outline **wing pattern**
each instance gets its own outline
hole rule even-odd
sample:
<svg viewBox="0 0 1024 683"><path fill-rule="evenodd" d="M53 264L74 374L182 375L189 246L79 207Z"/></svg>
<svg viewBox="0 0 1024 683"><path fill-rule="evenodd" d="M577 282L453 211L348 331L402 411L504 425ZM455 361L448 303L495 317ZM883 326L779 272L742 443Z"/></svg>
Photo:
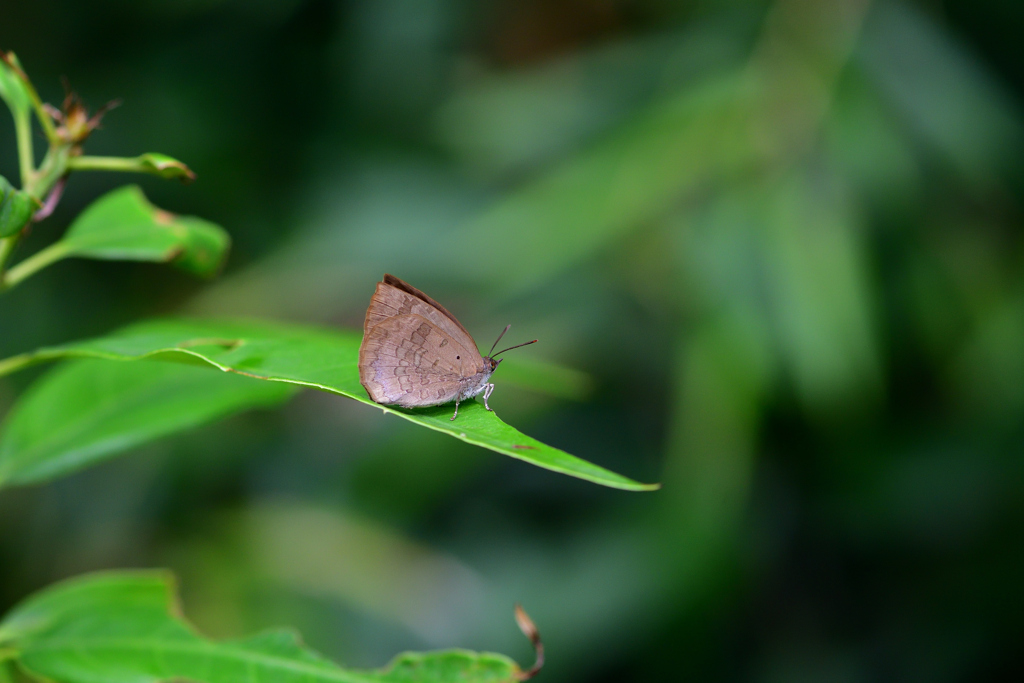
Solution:
<svg viewBox="0 0 1024 683"><path fill-rule="evenodd" d="M365 333L359 365L360 377L371 398L378 403L408 407L439 405L455 399L467 378L482 370L475 361L479 354L472 355L462 346L426 317L416 314L392 316L378 323Z"/></svg>
<svg viewBox="0 0 1024 683"><path fill-rule="evenodd" d="M385 275L384 281L378 283L364 319L364 335L386 319L396 316L407 315L418 315L428 320L447 334L452 340L457 341L468 350L472 348L475 353L479 355L472 337L452 315L438 303L417 289L393 276Z"/></svg>

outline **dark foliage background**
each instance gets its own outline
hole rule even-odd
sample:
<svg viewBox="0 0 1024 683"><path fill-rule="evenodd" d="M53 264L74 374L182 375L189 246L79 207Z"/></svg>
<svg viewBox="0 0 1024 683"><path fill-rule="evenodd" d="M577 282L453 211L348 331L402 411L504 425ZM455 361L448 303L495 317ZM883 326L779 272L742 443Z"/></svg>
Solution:
<svg viewBox="0 0 1024 683"><path fill-rule="evenodd" d="M93 106L124 97L88 146L95 155L160 151L186 161L200 176L193 186L101 174L76 174L55 217L37 228L22 254L49 243L88 202L119 183L138 180L157 205L218 221L236 240L228 269L211 284L153 265L63 262L0 299L0 356L107 331L141 317L171 314L251 315L357 327L380 273L393 271L447 304L484 345L509 320L513 339L541 338L528 352L590 373L595 389L580 401L546 399L499 383L491 404L523 431L637 479L665 483L658 494L626 494L557 476L404 424L333 396L305 393L281 411L238 416L54 483L0 493L0 608L60 578L104 567L169 566L180 576L188 613L204 632L228 638L279 623L297 626L312 646L351 666L378 666L399 650L462 646L531 657L510 619L513 602L521 600L540 626L551 657L543 680L1020 680L1024 566L1024 253L1021 240L1022 4L1008 0L668 1L177 0L80 2L7 0L0 11L0 46L16 51L47 101L61 100L61 74ZM0 413L39 372L0 378ZM0 175L17 177L13 134L0 135Z"/></svg>

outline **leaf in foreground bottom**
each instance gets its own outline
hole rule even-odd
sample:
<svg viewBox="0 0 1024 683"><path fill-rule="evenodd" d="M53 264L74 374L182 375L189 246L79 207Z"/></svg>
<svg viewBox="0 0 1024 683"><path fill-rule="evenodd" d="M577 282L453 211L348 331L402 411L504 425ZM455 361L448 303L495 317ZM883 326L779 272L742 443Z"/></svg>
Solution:
<svg viewBox="0 0 1024 683"><path fill-rule="evenodd" d="M177 680L217 683L443 683L453 682L510 683L522 675L516 663L504 655L457 650L399 655L386 669L362 671L344 669L304 646L294 632L276 631L237 641L214 642L200 635L182 619L169 573L156 571L95 573L58 584L27 599L0 621L0 650L10 649L21 668L34 677L65 683L136 683Z"/></svg>

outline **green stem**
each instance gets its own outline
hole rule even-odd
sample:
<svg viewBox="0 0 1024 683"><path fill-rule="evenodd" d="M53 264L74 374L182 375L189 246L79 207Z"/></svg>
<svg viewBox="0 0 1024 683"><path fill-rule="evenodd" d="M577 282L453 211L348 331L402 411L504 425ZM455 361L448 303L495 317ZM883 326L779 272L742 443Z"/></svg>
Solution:
<svg viewBox="0 0 1024 683"><path fill-rule="evenodd" d="M50 145L55 146L63 143L57 132L50 115L46 111L39 95L31 81L22 73L21 75L26 89L32 102L33 108Z"/></svg>
<svg viewBox="0 0 1024 683"><path fill-rule="evenodd" d="M40 251L16 265L7 271L2 282L0 282L0 290L11 288L38 271L67 256L70 251L65 242L59 241Z"/></svg>
<svg viewBox="0 0 1024 683"><path fill-rule="evenodd" d="M21 182L23 187L31 182L34 171L34 155L32 139L31 120L27 112L19 112L14 117L15 130L16 134Z"/></svg>
<svg viewBox="0 0 1024 683"><path fill-rule="evenodd" d="M31 118L27 111L19 109L16 111L12 110L19 162L19 169L22 188L26 188L35 181L34 153L32 137ZM21 235L12 235L0 240L0 290L4 289L4 278L5 265L17 246ZM23 81L27 81L15 60L15 72Z"/></svg>
<svg viewBox="0 0 1024 683"><path fill-rule="evenodd" d="M64 248L57 243L33 256L9 270L5 270L5 265L25 232L0 239L0 292L13 286L43 267L64 256ZM68 170L68 162L70 155L70 148L66 143L50 149L46 155L38 171L29 171L27 178L22 189L42 203L52 188ZM22 153L20 135L19 137L19 154ZM21 158L23 166L25 156Z"/></svg>
<svg viewBox="0 0 1024 683"><path fill-rule="evenodd" d="M164 178L171 178L189 182L195 179L195 174L184 163L163 155L149 153L132 158L117 157L85 156L70 157L67 161L68 170L110 171L154 174Z"/></svg>
<svg viewBox="0 0 1024 683"><path fill-rule="evenodd" d="M70 155L70 147L64 143L49 150L43 160L38 171L34 173L30 182L25 185L23 189L41 202L45 200L46 196L60 178L68 172Z"/></svg>
<svg viewBox="0 0 1024 683"><path fill-rule="evenodd" d="M148 172L152 170L146 167L136 158L103 157L99 156L80 156L69 158L67 166L69 170L90 170L136 172Z"/></svg>
<svg viewBox="0 0 1024 683"><path fill-rule="evenodd" d="M0 289L2 289L4 267L5 263L13 252L17 244L17 235L13 235L6 238L0 239Z"/></svg>

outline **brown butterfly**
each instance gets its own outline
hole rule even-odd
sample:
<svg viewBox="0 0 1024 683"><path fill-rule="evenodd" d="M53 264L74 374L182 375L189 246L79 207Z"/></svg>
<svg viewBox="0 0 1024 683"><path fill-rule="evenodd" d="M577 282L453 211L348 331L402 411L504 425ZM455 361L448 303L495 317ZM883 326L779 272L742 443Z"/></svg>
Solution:
<svg viewBox="0 0 1024 683"><path fill-rule="evenodd" d="M360 381L373 401L386 405L396 405L409 408L433 406L455 401L456 405L451 421L457 417L459 403L483 392L486 410L491 411L487 402L495 386L487 381L502 360L495 358L506 351L537 342L535 340L507 348L493 355L482 356L470 334L449 311L424 293L390 274L385 274L382 282L378 283L366 314L363 339L359 351ZM490 355L510 325L501 333L491 349Z"/></svg>

